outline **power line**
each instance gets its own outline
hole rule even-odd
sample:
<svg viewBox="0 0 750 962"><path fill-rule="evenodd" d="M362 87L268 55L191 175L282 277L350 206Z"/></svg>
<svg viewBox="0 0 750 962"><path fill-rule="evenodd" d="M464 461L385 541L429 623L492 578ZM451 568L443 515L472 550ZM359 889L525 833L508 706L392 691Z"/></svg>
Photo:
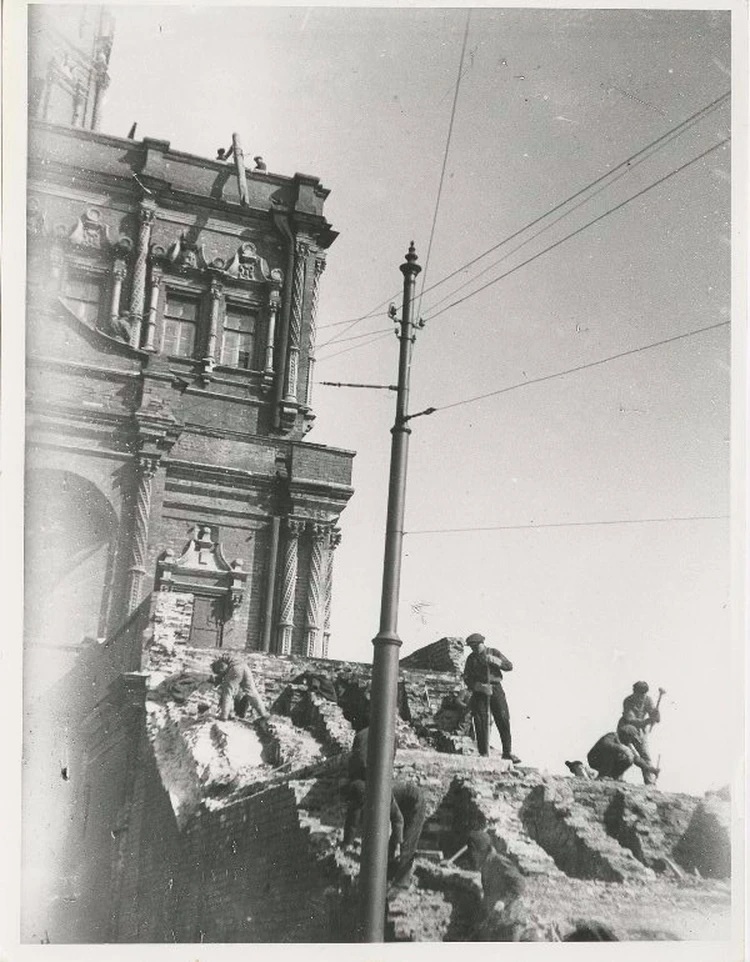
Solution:
<svg viewBox="0 0 750 962"><path fill-rule="evenodd" d="M422 276L421 286L416 313L418 319L430 262L431 253L439 210L456 112L460 85L463 74L463 68L468 37L470 27L471 11L469 7L467 14L459 65L454 94L442 165L429 240Z"/></svg>
<svg viewBox="0 0 750 962"><path fill-rule="evenodd" d="M717 108L714 103L700 112L701 116L690 118L681 125L682 129L667 134L644 149L611 171L598 181L611 177L609 181L603 184L596 190L583 197L579 202L561 213L558 217L546 223L535 232L505 254L432 304L428 310L433 310L438 306L461 290L474 283L482 276L555 225L583 206L631 172L702 119L706 110ZM581 194L597 184L596 181L582 191L560 204L555 208L503 241L471 262L471 265L536 224L551 215Z"/></svg>
<svg viewBox="0 0 750 962"><path fill-rule="evenodd" d="M462 271L466 270L496 250L536 225L608 178L612 177L622 168L637 166L634 162L649 152L655 152L654 148L660 149L663 141L667 143L687 130L729 98L732 94L728 91L707 105L701 108L683 121L648 144L603 174L550 209L434 283L421 291L420 296L434 290ZM395 291L390 297L380 303L368 313L361 316L319 326L319 330L350 324L353 325L369 318L397 297L400 291Z"/></svg>
<svg viewBox="0 0 750 962"><path fill-rule="evenodd" d="M511 525L499 525L435 529L421 529L403 532L406 535L439 534L489 531L506 530L523 530L549 528L582 527L681 522L687 522L721 520L728 520L730 515L721 515L717 516L700 516L666 517L634 519L620 519L593 521L534 523Z"/></svg>
<svg viewBox="0 0 750 962"><path fill-rule="evenodd" d="M731 321L723 321L702 328L686 332L655 342L625 351L597 360L585 363L569 369L530 379L473 397L428 409L429 413L448 410L535 384L540 383L607 363L611 361L630 356L686 338L693 336L729 325Z"/></svg>
<svg viewBox="0 0 750 962"><path fill-rule="evenodd" d="M389 328L381 329L374 331L363 332L359 334L344 338L340 338L336 343L338 344L360 339L375 335L375 334L388 333L394 329L390 326ZM322 345L318 350L322 350L325 345Z"/></svg>
<svg viewBox="0 0 750 962"><path fill-rule="evenodd" d="M379 334L373 337L372 340L362 344L357 344L344 349L322 358L316 360L316 364L324 363L329 360L354 350L361 348L366 347L391 335L393 331L389 330L388 332Z"/></svg>
<svg viewBox="0 0 750 962"><path fill-rule="evenodd" d="M462 303L503 279L574 237L581 233L588 228L621 209L625 206L699 161L715 150L729 142L731 138L727 137L720 141L679 167L674 169L659 179L595 218L560 239L509 270L426 318L430 321Z"/></svg>
<svg viewBox="0 0 750 962"><path fill-rule="evenodd" d="M485 257L555 213L565 206L615 174L623 168L627 171L641 162L643 155L650 155L694 125L706 115L716 109L723 102L730 97L730 92L726 92L719 97L624 160L552 208L517 230L424 290L422 293L429 293L460 272L469 268Z"/></svg>
<svg viewBox="0 0 750 962"><path fill-rule="evenodd" d="M428 269L440 203L455 117L459 90L463 72L463 67L471 17L471 10L468 10L461 54L446 142L443 161L426 258L423 271L422 286L423 292ZM358 323L371 317L398 295L398 292L380 304L366 315L353 319L340 335L335 335L319 347L323 348L327 345L340 342L345 334ZM337 327L348 322L338 322Z"/></svg>

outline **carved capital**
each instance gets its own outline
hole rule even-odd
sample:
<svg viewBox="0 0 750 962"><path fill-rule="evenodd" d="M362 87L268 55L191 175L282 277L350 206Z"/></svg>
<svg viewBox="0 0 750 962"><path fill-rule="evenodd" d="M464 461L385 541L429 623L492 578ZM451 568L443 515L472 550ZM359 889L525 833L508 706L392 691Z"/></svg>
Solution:
<svg viewBox="0 0 750 962"><path fill-rule="evenodd" d="M125 262L121 260L115 260L113 267L113 276L117 279L121 281L126 277L127 273L127 268Z"/></svg>
<svg viewBox="0 0 750 962"><path fill-rule="evenodd" d="M342 535L341 529L337 527L330 528L330 546L331 550L335 550L341 543Z"/></svg>
<svg viewBox="0 0 750 962"><path fill-rule="evenodd" d="M145 201L141 203L139 210L139 217L141 224L151 226L155 220L156 212L156 206L151 202Z"/></svg>
<svg viewBox="0 0 750 962"><path fill-rule="evenodd" d="M326 268L326 261L325 256L321 255L315 259L314 269L316 277L320 277Z"/></svg>
<svg viewBox="0 0 750 962"><path fill-rule="evenodd" d="M311 247L309 242L298 238L295 242L295 253L298 258L305 258L310 254Z"/></svg>
<svg viewBox="0 0 750 962"><path fill-rule="evenodd" d="M298 538L304 531L307 523L305 519L299 518L287 517L285 520L285 526L289 537Z"/></svg>
<svg viewBox="0 0 750 962"><path fill-rule="evenodd" d="M158 469L161 458L157 455L150 455L141 453L138 457L138 462L141 478L150 479L154 477Z"/></svg>
<svg viewBox="0 0 750 962"><path fill-rule="evenodd" d="M308 523L313 539L323 542L327 541L331 528L330 524L317 521L312 521Z"/></svg>
<svg viewBox="0 0 750 962"><path fill-rule="evenodd" d="M210 296L213 301L216 301L220 299L223 293L224 288L220 281L214 278L210 281Z"/></svg>

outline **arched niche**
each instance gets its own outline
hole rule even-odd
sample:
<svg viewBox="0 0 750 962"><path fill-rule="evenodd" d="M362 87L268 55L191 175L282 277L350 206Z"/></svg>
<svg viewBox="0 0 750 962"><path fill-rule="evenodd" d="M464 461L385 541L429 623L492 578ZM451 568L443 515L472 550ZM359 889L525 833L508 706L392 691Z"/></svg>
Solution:
<svg viewBox="0 0 750 962"><path fill-rule="evenodd" d="M82 476L65 470L34 468L27 475L25 496L24 627L26 651L34 657L27 659L28 681L38 690L39 685L52 682L70 668L84 639L104 634L111 591L119 524L117 515L111 503L97 486Z"/></svg>

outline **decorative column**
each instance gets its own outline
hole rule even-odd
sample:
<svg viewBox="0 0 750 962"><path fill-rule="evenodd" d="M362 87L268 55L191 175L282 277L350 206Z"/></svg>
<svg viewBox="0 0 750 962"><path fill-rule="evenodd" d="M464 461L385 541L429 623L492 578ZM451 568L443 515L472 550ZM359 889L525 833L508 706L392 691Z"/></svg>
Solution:
<svg viewBox="0 0 750 962"><path fill-rule="evenodd" d="M310 315L308 360L306 394L306 406L311 408L314 376L316 332L317 313L319 300L321 276L326 266L325 257L316 258L314 266L314 275Z"/></svg>
<svg viewBox="0 0 750 962"><path fill-rule="evenodd" d="M113 283L110 308L110 325L114 326L119 319L120 313L120 302L121 298L122 284L127 272L125 262L119 259L114 261L113 272Z"/></svg>
<svg viewBox="0 0 750 962"><path fill-rule="evenodd" d="M145 565L147 560L148 530L151 506L151 493L152 481L158 466L158 457L140 455L138 462L138 487L136 497L131 565L128 570L128 594L127 611L129 616L140 604L143 580L146 573Z"/></svg>
<svg viewBox="0 0 750 962"><path fill-rule="evenodd" d="M321 657L328 658L330 634L330 622L332 603L333 571L334 552L341 541L341 531L338 527L330 530L325 577L324 618Z"/></svg>
<svg viewBox="0 0 750 962"><path fill-rule="evenodd" d="M324 610L323 604L326 586L326 562L329 526L321 524L311 524L312 540L312 549L309 573L306 621L306 657L321 657L322 651L322 642L321 633Z"/></svg>
<svg viewBox="0 0 750 962"><path fill-rule="evenodd" d="M220 303L223 291L221 283L217 279L212 279L210 285L210 296L211 300L210 323L205 355L203 359L203 380L208 381L216 364L216 354L219 326Z"/></svg>
<svg viewBox="0 0 750 962"><path fill-rule="evenodd" d="M74 127L82 126L81 109L83 105L83 91L80 81L75 82L73 101L73 108L71 124Z"/></svg>
<svg viewBox="0 0 750 962"><path fill-rule="evenodd" d="M130 345L136 348L140 345L145 296L148 254L152 228L155 218L156 206L151 202L143 201L140 206L139 214L140 218L140 227L134 267L129 310L131 331Z"/></svg>
<svg viewBox="0 0 750 962"><path fill-rule="evenodd" d="M302 329L303 303L304 288L306 272L306 259L309 252L309 245L305 242L297 241L295 249L296 253L293 280L287 371L287 381L284 402L296 402L299 377L299 359Z"/></svg>
<svg viewBox="0 0 750 962"><path fill-rule="evenodd" d="M162 279L162 274L161 270L152 264L150 282L150 296L145 338L143 346L144 350L155 351L155 342L156 320L158 302Z"/></svg>
<svg viewBox="0 0 750 962"><path fill-rule="evenodd" d="M97 68L94 93L94 101L91 122L91 129L94 131L99 131L101 123L101 116L105 98L105 94L110 82L110 78L106 71L106 65L103 70L98 64Z"/></svg>
<svg viewBox="0 0 750 962"><path fill-rule="evenodd" d="M265 353L265 362L263 374L263 386L267 391L273 383L274 375L274 362L275 340L276 322L280 304L280 281L272 276L280 273L275 270L272 275L271 287L269 292L268 307L268 323Z"/></svg>
<svg viewBox="0 0 750 962"><path fill-rule="evenodd" d="M278 648L278 654L291 654L294 625L294 608L298 568L298 540L306 522L288 517L286 521L286 536L285 540L280 605Z"/></svg>

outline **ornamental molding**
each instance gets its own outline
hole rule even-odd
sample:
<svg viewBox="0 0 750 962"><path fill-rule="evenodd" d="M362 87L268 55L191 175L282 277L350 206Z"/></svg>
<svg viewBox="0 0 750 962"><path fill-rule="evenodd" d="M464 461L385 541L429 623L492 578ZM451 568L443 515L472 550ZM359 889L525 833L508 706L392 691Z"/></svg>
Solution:
<svg viewBox="0 0 750 962"><path fill-rule="evenodd" d="M103 221L102 213L98 208L90 207L80 215L77 222L68 238L70 245L101 251L108 251L114 246L110 238L110 227Z"/></svg>
<svg viewBox="0 0 750 962"><path fill-rule="evenodd" d="M172 548L167 548L157 563L157 590L164 592L174 591L224 599L225 605L225 618L229 619L241 603L245 592L248 574L244 569L242 559L236 559L231 562L226 560L220 543L212 538L211 527L207 524L197 524L195 534L178 558Z"/></svg>
<svg viewBox="0 0 750 962"><path fill-rule="evenodd" d="M166 253L166 259L176 269L182 271L202 271L208 267L203 250L203 246L190 241L184 232L169 248Z"/></svg>
<svg viewBox="0 0 750 962"><path fill-rule="evenodd" d="M276 269L273 273L269 268L268 263L258 252L255 244L249 241L242 243L224 269L225 274L232 279L245 282L268 283L272 282L272 274L282 273ZM217 267L220 265L215 262Z"/></svg>

